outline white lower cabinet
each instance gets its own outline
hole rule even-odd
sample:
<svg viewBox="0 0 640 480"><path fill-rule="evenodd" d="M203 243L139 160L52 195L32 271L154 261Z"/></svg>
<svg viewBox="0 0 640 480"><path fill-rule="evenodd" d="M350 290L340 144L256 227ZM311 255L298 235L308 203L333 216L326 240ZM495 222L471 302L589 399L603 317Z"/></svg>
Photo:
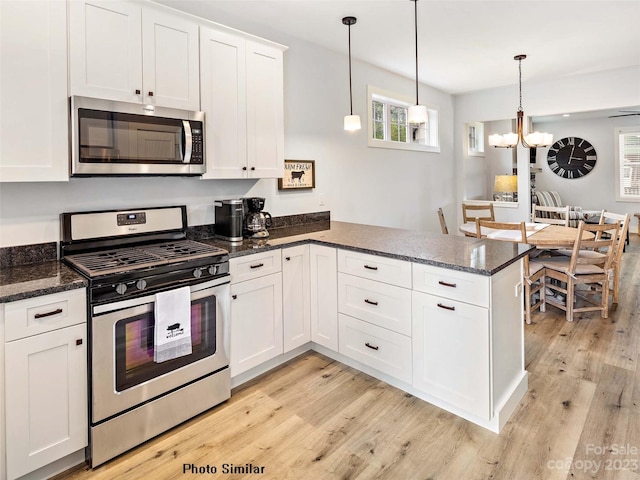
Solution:
<svg viewBox="0 0 640 480"><path fill-rule="evenodd" d="M311 290L310 294L311 310L311 338L313 342L338 352L338 321L337 278L337 253L335 248L314 244L310 244L310 282Z"/></svg>
<svg viewBox="0 0 640 480"><path fill-rule="evenodd" d="M6 474L9 480L23 476L59 459L84 448L87 444L88 419L87 412L86 328L85 289L80 289L4 304L3 309L5 325L4 366L5 390Z"/></svg>
<svg viewBox="0 0 640 480"><path fill-rule="evenodd" d="M339 314L339 352L381 372L385 373L407 383L411 383L412 375L411 338L343 314Z"/></svg>
<svg viewBox="0 0 640 480"><path fill-rule="evenodd" d="M428 393L484 419L490 419L489 332L488 309L432 295L413 291L412 299L413 319L413 334L412 338L414 358L413 367L413 384L415 388Z"/></svg>
<svg viewBox="0 0 640 480"><path fill-rule="evenodd" d="M310 323L310 280L309 245L302 245L282 249L283 311L283 333L284 353L288 352L299 346L303 345L311 340Z"/></svg>
<svg viewBox="0 0 640 480"><path fill-rule="evenodd" d="M282 281L280 249L263 253L235 258L230 260L231 282L230 361L231 376L234 377L283 353L283 334ZM243 282L234 283L234 278L244 278ZM267 273L276 268L278 273Z"/></svg>

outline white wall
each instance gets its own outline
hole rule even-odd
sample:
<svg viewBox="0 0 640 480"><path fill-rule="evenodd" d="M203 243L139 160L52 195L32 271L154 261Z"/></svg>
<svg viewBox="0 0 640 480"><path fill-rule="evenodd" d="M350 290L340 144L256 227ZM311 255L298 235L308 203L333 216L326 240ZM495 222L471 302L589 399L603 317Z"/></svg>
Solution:
<svg viewBox="0 0 640 480"><path fill-rule="evenodd" d="M560 113L596 110L634 105L640 104L640 66L606 72L566 77L552 81L536 83L523 78L523 108L527 116L536 116ZM501 120L515 117L518 104L518 84L506 87L493 89L456 96L454 114L455 121L454 128L456 164L460 173L457 184L458 204L465 198L465 184L468 168L463 150L464 126L466 122ZM520 174L518 179L520 196L519 209L505 210L503 218L496 213L500 220L510 220L527 219L531 207L527 195L529 184L529 176ZM526 149L518 147L518 172L528 171L529 155ZM596 203L605 205L610 194L597 191L589 193L597 199ZM537 166L541 166L541 158L546 157L546 149L538 149L538 157ZM538 187L542 187L541 178L538 182Z"/></svg>
<svg viewBox="0 0 640 480"><path fill-rule="evenodd" d="M285 36L281 33L251 30L250 32L290 46L285 56L285 158L316 160L316 190L296 192L278 192L276 179L207 181L188 178L73 178L67 183L0 184L0 247L55 241L59 241L59 216L60 212L181 204L187 204L190 225L214 223L213 200L255 195L266 197L266 209L274 216L329 210L335 220L364 223L411 229L440 231L436 211L441 205L451 216L455 210L455 165L453 159L453 102L451 96L421 85L420 99L440 107L440 130L441 154L368 148L366 129L354 134L346 133L342 128L343 116L348 113L348 57ZM363 63L353 62L354 113L360 114L366 126L366 84L407 95L413 93L413 81Z"/></svg>

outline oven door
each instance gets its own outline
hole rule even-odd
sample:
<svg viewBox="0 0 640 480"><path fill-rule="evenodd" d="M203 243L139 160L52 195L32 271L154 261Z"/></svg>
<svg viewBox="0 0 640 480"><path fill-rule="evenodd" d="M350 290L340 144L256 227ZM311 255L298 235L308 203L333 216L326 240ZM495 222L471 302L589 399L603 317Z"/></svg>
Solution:
<svg viewBox="0 0 640 480"><path fill-rule="evenodd" d="M154 295L92 307L90 361L91 367L92 425L98 422L192 382L228 367L228 361L229 281L227 277L191 286L191 320L192 354L159 363L154 362Z"/></svg>

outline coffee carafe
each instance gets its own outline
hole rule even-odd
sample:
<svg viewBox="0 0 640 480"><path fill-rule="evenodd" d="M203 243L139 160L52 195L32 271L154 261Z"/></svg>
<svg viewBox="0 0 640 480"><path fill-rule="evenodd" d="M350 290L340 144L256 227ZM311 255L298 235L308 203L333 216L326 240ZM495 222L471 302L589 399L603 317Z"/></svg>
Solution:
<svg viewBox="0 0 640 480"><path fill-rule="evenodd" d="M265 203L265 199L261 197L248 197L242 199L245 214L244 223L244 236L247 238L264 238L269 236L267 229L272 226L272 218L270 214L262 211Z"/></svg>

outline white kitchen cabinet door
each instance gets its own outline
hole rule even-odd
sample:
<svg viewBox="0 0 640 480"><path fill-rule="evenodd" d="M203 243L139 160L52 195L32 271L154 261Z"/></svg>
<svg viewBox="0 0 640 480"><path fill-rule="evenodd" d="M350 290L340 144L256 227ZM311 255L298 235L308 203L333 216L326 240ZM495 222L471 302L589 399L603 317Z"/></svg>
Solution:
<svg viewBox="0 0 640 480"><path fill-rule="evenodd" d="M87 411L86 332L85 323L6 343L5 348L6 436L7 478L11 480L24 475L87 446L88 417Z"/></svg>
<svg viewBox="0 0 640 480"><path fill-rule="evenodd" d="M76 0L69 2L70 34L70 94L111 100L133 102L194 111L200 109L199 75L198 25L179 16L166 13L155 7L141 7L139 3L113 0Z"/></svg>
<svg viewBox="0 0 640 480"><path fill-rule="evenodd" d="M230 364L232 378L283 353L282 306L282 274L280 272L231 285L231 329Z"/></svg>
<svg viewBox="0 0 640 480"><path fill-rule="evenodd" d="M413 387L486 420L490 419L490 359L489 314L487 309L446 298L413 291L412 295Z"/></svg>
<svg viewBox="0 0 640 480"><path fill-rule="evenodd" d="M142 38L141 9L140 5L132 2L108 0L69 1L69 32L70 94L118 101L141 102L143 89L142 66Z"/></svg>
<svg viewBox="0 0 640 480"><path fill-rule="evenodd" d="M283 176L284 168L284 136L283 71L283 53L281 49L247 40L246 52L247 56L247 150L249 178L277 178Z"/></svg>
<svg viewBox="0 0 640 480"><path fill-rule="evenodd" d="M337 266L337 252L335 248L312 244L310 248L311 324L311 335L312 341L338 352L338 329Z"/></svg>
<svg viewBox="0 0 640 480"><path fill-rule="evenodd" d="M303 345L311 340L310 325L310 279L309 244L282 249L283 298L283 319L284 349L285 353L299 346Z"/></svg>
<svg viewBox="0 0 640 480"><path fill-rule="evenodd" d="M199 55L198 25L194 22L151 8L143 8L142 13L143 79L143 103L172 108L196 111L200 110Z"/></svg>
<svg viewBox="0 0 640 480"><path fill-rule="evenodd" d="M201 84L202 109L206 115L206 153L207 171L202 178L246 178L248 174L247 167L246 81L246 42L243 38L201 26L200 38Z"/></svg>
<svg viewBox="0 0 640 480"><path fill-rule="evenodd" d="M62 0L37 1L1 0L0 5L0 44L2 63L0 73L0 182L13 182L67 181L69 177L67 77L67 31L66 2Z"/></svg>

